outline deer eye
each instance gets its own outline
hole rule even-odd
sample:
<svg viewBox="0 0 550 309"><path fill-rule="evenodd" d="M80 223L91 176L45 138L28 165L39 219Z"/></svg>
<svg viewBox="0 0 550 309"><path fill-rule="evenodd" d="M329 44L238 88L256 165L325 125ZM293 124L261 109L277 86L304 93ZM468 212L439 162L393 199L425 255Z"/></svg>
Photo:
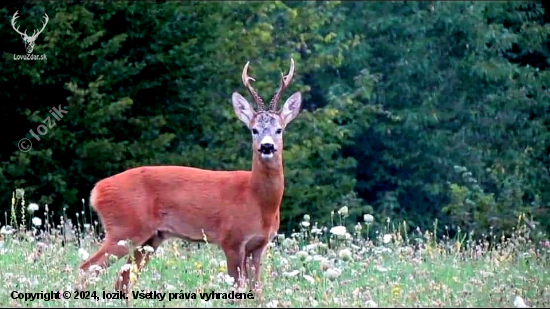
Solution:
<svg viewBox="0 0 550 309"><path fill-rule="evenodd" d="M252 133L255 135L259 134L258 133L258 130L256 129L252 129Z"/></svg>
<svg viewBox="0 0 550 309"><path fill-rule="evenodd" d="M282 132L282 128L281 130L280 128L276 130L276 134L281 134Z"/></svg>

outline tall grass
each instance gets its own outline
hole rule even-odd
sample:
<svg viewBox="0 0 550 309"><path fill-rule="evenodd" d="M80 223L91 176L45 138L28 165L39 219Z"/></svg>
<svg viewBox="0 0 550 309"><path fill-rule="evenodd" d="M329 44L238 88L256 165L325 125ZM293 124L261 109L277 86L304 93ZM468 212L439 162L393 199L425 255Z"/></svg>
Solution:
<svg viewBox="0 0 550 309"><path fill-rule="evenodd" d="M377 215L365 216L365 222L356 222L351 230L342 225L330 227L320 227L309 222L309 216L305 217L300 231L291 235L278 235L266 251L262 270L263 294L250 299L233 301L225 299L201 299L200 293L228 293L233 290L222 251L216 246L204 244L190 244L177 240L169 240L159 248L147 266L137 276L132 291L167 293L196 293L196 299L157 300L151 299L130 299L128 305L139 307L157 306L164 307L365 307L400 307L404 306L441 307L524 307L548 307L550 303L550 243L545 235L523 215L518 216L518 225L507 239L489 235L484 239L473 239L471 233L462 232L451 238L445 235L437 238L433 231L409 230L405 222L395 225L386 224L382 230L367 232ZM98 249L101 241L97 221L91 226L91 218L86 219L84 211L75 226L62 216L55 225L53 216L47 215L45 222L27 227L16 224L22 220L11 217L11 225L2 225L0 233L0 297L0 306L49 307L57 306L86 307L126 306L126 300L103 299L103 292L114 292L114 283L120 269L129 262L126 258L117 261L88 283L87 291L96 291L97 299L75 299L74 294L79 286L78 267L83 260ZM26 301L11 297L13 291L20 293L31 293L55 291L72 291L71 299ZM333 223L343 225L346 212L340 209ZM374 238L364 237L373 234Z"/></svg>

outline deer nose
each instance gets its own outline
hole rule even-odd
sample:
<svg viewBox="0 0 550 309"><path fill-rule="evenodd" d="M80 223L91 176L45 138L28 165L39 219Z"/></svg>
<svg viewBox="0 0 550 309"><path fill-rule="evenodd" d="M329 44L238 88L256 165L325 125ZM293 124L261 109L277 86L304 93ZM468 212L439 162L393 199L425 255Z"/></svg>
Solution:
<svg viewBox="0 0 550 309"><path fill-rule="evenodd" d="M266 143L265 144L261 144L260 148L261 152L266 153L270 153L274 151L274 144L270 144Z"/></svg>
<svg viewBox="0 0 550 309"><path fill-rule="evenodd" d="M263 138L260 144L260 151L263 153L272 153L275 151L275 147L274 142L272 138L268 136L267 136Z"/></svg>

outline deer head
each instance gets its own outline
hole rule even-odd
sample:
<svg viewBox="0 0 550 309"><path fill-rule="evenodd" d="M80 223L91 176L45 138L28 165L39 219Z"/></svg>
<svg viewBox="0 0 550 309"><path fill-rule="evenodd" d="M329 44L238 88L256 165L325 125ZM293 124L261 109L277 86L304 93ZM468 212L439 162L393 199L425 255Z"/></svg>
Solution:
<svg viewBox="0 0 550 309"><path fill-rule="evenodd" d="M267 110L262 99L251 85L250 80L255 81L252 77L248 76L248 72L249 62L246 63L242 73L242 79L243 83L252 96L258 107L257 111L252 108L250 104L242 95L237 92L233 93L232 98L234 110L240 120L245 123L251 131L253 142L252 144L253 150L259 154L262 161L268 161L274 158L281 158L281 154L283 146L283 133L286 126L298 115L302 100L300 92L296 92L289 97L281 109L277 111L277 104L286 88L290 85L294 74L294 62L292 58L289 72L286 76L281 73L281 85L271 100L269 108Z"/></svg>
<svg viewBox="0 0 550 309"><path fill-rule="evenodd" d="M13 28L16 32L20 34L25 44L25 47L27 51L27 53L32 53L32 52L34 48L35 41L38 36L44 29L49 19L48 15L45 12L45 22L44 22L41 30L36 33L35 29L30 37L26 33L26 29L23 33L19 31L19 27L15 28L15 20L20 16L17 16L18 12L17 10L16 12L13 16L11 23Z"/></svg>

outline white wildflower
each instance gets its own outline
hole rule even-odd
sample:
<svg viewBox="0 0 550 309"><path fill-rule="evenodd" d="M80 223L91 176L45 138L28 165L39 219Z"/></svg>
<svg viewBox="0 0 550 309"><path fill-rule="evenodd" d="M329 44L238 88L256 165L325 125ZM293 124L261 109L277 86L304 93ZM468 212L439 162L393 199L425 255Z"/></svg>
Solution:
<svg viewBox="0 0 550 309"><path fill-rule="evenodd" d="M295 271L288 272L284 272L283 275L285 277L291 278L294 277L299 274L299 271L297 270L293 270Z"/></svg>
<svg viewBox="0 0 550 309"><path fill-rule="evenodd" d="M132 265L130 264L126 264L121 267L121 271L124 272L129 271L132 267Z"/></svg>
<svg viewBox="0 0 550 309"><path fill-rule="evenodd" d="M388 243L390 242L392 238L392 234L385 234L383 237L383 241L384 243Z"/></svg>
<svg viewBox="0 0 550 309"><path fill-rule="evenodd" d="M324 258L325 259L321 260L320 264L321 268L323 271L328 270L331 266L332 268L332 264L328 259Z"/></svg>
<svg viewBox="0 0 550 309"><path fill-rule="evenodd" d="M296 256L302 261L303 261L308 257L308 253L305 251L300 251L296 253Z"/></svg>
<svg viewBox="0 0 550 309"><path fill-rule="evenodd" d="M340 249L339 256L340 258L345 261L348 261L352 259L352 254L350 250L348 249L342 249L341 251Z"/></svg>
<svg viewBox="0 0 550 309"><path fill-rule="evenodd" d="M306 221L304 221L301 223L303 227L309 227L310 226L310 222Z"/></svg>
<svg viewBox="0 0 550 309"><path fill-rule="evenodd" d="M341 237L345 236L345 235L347 231L345 226L334 226L336 227L332 227L330 231L331 234Z"/></svg>
<svg viewBox="0 0 550 309"><path fill-rule="evenodd" d="M310 217L307 213L305 216L304 214L304 221L309 222L310 221Z"/></svg>
<svg viewBox="0 0 550 309"><path fill-rule="evenodd" d="M312 228L311 231L312 234L317 235L322 235L323 232L322 229L316 228Z"/></svg>
<svg viewBox="0 0 550 309"><path fill-rule="evenodd" d="M270 308L274 308L278 307L278 302L277 300L273 300L269 302L266 305L266 307Z"/></svg>
<svg viewBox="0 0 550 309"><path fill-rule="evenodd" d="M39 209L39 205L35 203L30 203L27 208L27 210L29 213L33 213Z"/></svg>
<svg viewBox="0 0 550 309"><path fill-rule="evenodd" d="M89 254L85 249L81 248L79 248L78 252L78 256L79 256L81 260L87 260L89 256Z"/></svg>
<svg viewBox="0 0 550 309"><path fill-rule="evenodd" d="M155 251L153 247L147 245L143 247L143 249L145 252L152 253Z"/></svg>
<svg viewBox="0 0 550 309"><path fill-rule="evenodd" d="M234 284L235 280L232 276L226 274L224 277L224 281L227 285L232 286Z"/></svg>
<svg viewBox="0 0 550 309"><path fill-rule="evenodd" d="M373 248L373 252L377 255L379 255L383 253L391 253L393 252L391 248L383 247L383 246L381 247L377 247Z"/></svg>
<svg viewBox="0 0 550 309"><path fill-rule="evenodd" d="M36 226L37 226L37 227L42 225L42 220L40 218L36 217L35 216L32 220L32 224Z"/></svg>
<svg viewBox="0 0 550 309"><path fill-rule="evenodd" d="M348 215L348 207L346 206L344 206L338 210L338 214L339 214L345 217Z"/></svg>
<svg viewBox="0 0 550 309"><path fill-rule="evenodd" d="M101 271L102 269L102 267L98 265L92 265L87 269L90 271Z"/></svg>
<svg viewBox="0 0 550 309"><path fill-rule="evenodd" d="M310 284L314 284L315 283L315 279L312 277L308 275L303 275L303 278L307 280Z"/></svg>
<svg viewBox="0 0 550 309"><path fill-rule="evenodd" d="M373 222L374 221L374 217L373 216L369 214L365 214L363 218L366 223L369 224Z"/></svg>
<svg viewBox="0 0 550 309"><path fill-rule="evenodd" d="M170 291L174 291L176 289L175 286L171 285L172 284L167 284L166 287L167 290Z"/></svg>
<svg viewBox="0 0 550 309"><path fill-rule="evenodd" d="M283 241L283 243L282 244L284 248L290 248L294 246L295 242L293 239L287 238Z"/></svg>
<svg viewBox="0 0 550 309"><path fill-rule="evenodd" d="M372 300L368 300L365 304L366 307L378 307L378 304Z"/></svg>
<svg viewBox="0 0 550 309"><path fill-rule="evenodd" d="M12 226L6 225L8 226L2 226L2 228L0 230L0 234L7 235L13 234L15 231L16 230L11 227Z"/></svg>
<svg viewBox="0 0 550 309"><path fill-rule="evenodd" d="M528 307L524 301L522 297L518 296L516 296L514 300L514 306L518 308L526 308Z"/></svg>
<svg viewBox="0 0 550 309"><path fill-rule="evenodd" d="M387 272L389 269L382 266L377 266L376 269L381 272Z"/></svg>
<svg viewBox="0 0 550 309"><path fill-rule="evenodd" d="M325 259L325 257L321 255L318 254L313 256L313 261L315 261L319 262Z"/></svg>
<svg viewBox="0 0 550 309"><path fill-rule="evenodd" d="M158 247L156 250L156 251L155 255L159 256L163 256L165 252L163 248L162 247Z"/></svg>
<svg viewBox="0 0 550 309"><path fill-rule="evenodd" d="M120 246L125 246L127 245L127 241L125 240L122 240L118 241L117 245Z"/></svg>
<svg viewBox="0 0 550 309"><path fill-rule="evenodd" d="M307 245L305 249L308 251L315 251L317 249L318 245L319 244L314 243L314 244Z"/></svg>
<svg viewBox="0 0 550 309"><path fill-rule="evenodd" d="M329 268L324 272L324 276L328 278L329 280L333 280L340 276L342 271L336 268Z"/></svg>

